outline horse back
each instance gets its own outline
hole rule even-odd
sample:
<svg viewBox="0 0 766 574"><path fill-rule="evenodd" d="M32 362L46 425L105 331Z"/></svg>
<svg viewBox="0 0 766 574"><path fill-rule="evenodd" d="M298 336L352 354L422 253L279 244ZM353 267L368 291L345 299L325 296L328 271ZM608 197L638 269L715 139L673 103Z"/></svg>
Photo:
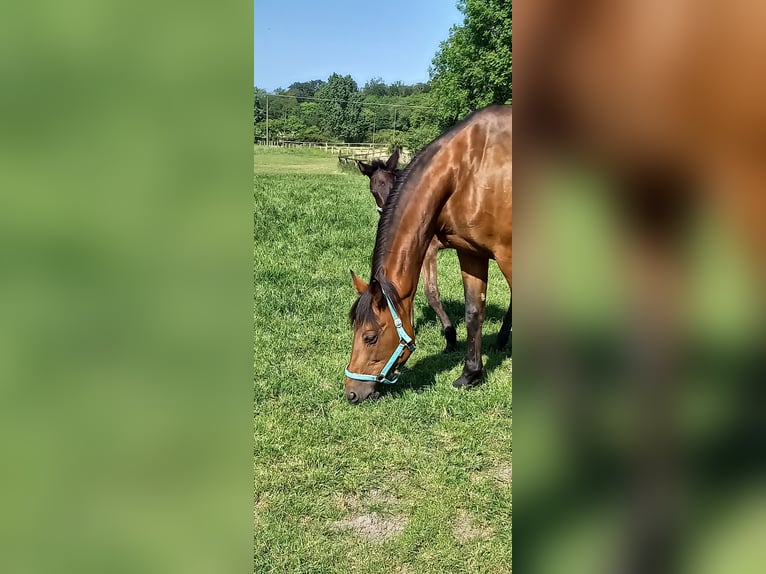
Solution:
<svg viewBox="0 0 766 574"><path fill-rule="evenodd" d="M444 147L445 153L438 159L445 165L442 169L451 171L451 184L454 188L443 208L437 224L437 238L447 246L499 259L510 259L512 240L512 110L510 106L490 106L479 111L464 125Z"/></svg>

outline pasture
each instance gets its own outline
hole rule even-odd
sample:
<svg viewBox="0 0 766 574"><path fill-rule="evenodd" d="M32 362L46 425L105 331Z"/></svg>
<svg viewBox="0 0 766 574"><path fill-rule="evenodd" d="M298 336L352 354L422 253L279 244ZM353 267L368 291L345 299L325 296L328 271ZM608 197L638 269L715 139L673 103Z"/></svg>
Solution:
<svg viewBox="0 0 766 574"><path fill-rule="evenodd" d="M351 332L347 316L355 297L348 269L367 279L378 217L364 175L338 170L337 158L320 150L254 148L254 573L330 573L511 572L512 460L512 361L508 353L490 350L510 297L507 285L493 261L490 268L484 340L485 384L470 391L456 391L450 384L461 372L466 340L462 285L455 251L442 251L439 256L439 284L445 309L457 326L458 352L444 355L440 324L420 291L415 302L415 326L418 349L406 365L399 383L383 398L354 407L343 396L343 371L351 352Z"/></svg>

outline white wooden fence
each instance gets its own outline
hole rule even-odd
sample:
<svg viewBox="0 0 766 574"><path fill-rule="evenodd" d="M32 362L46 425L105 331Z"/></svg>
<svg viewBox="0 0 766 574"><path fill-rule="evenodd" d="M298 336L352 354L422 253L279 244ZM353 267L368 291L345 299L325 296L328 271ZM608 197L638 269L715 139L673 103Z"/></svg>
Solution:
<svg viewBox="0 0 766 574"><path fill-rule="evenodd" d="M384 145L371 143L349 143L327 142L308 142L288 140L278 140L270 139L267 144L266 138L255 138L253 142L257 145L266 145L273 147L298 148L298 147L322 149L330 153L350 155L358 152L373 153L386 153L386 148Z"/></svg>
<svg viewBox="0 0 766 574"><path fill-rule="evenodd" d="M270 139L267 144L266 138L255 138L254 143L258 145L267 145L271 147L298 148L309 148L320 149L333 154L337 154L339 163L343 166L349 166L358 161L369 163L376 159L386 160L390 155L386 146L380 144L368 143L309 142L288 140ZM400 153L400 164L406 164L411 160L411 153L404 148Z"/></svg>

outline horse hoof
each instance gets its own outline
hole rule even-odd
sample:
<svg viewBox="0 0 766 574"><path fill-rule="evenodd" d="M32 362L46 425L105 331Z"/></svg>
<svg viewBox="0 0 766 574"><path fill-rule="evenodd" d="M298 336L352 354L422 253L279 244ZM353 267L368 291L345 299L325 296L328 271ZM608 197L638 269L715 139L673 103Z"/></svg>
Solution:
<svg viewBox="0 0 766 574"><path fill-rule="evenodd" d="M454 327L450 325L443 330L443 333L446 340L446 345L444 353L450 353L455 351L456 347L456 331Z"/></svg>
<svg viewBox="0 0 766 574"><path fill-rule="evenodd" d="M452 383L453 387L458 388L463 388L468 389L474 387L478 385L482 382L482 370L477 372L468 374L464 373L457 379Z"/></svg>

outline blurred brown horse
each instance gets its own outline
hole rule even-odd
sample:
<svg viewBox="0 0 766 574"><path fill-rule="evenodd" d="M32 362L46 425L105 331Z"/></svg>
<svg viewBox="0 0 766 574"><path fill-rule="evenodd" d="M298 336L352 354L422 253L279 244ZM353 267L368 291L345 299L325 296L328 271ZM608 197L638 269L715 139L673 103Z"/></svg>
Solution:
<svg viewBox="0 0 766 574"><path fill-rule="evenodd" d="M523 111L518 136L524 140L526 151L535 146L546 154L562 154L589 162L613 176L635 230L667 249L696 205L705 203L729 217L762 267L766 260L766 108L766 38L762 25L766 18L766 5L750 0L710 0L701 4L693 0L527 0L517 3L515 14L517 22L516 103Z"/></svg>
<svg viewBox="0 0 766 574"><path fill-rule="evenodd" d="M494 258L510 287L512 283L512 111L510 106L490 106L473 113L420 151L397 179L380 218L373 255L371 279L368 284L352 273L353 284L360 295L350 312L354 333L351 358L346 371L345 390L348 401L355 403L379 395L379 383L395 381L399 369L411 355L413 342L412 307L420 270L433 237L437 236L442 243L457 250L464 285L466 322L468 334L465 364L461 376L452 384L456 387L471 387L482 379L481 330L484 319L489 259ZM510 306L503 325L510 324Z"/></svg>
<svg viewBox="0 0 766 574"><path fill-rule="evenodd" d="M437 270L437 255L439 250L446 248L435 236L431 242L426 253L421 271L427 300L442 324L442 332L446 340L445 353L454 351L456 344L456 331L449 317L443 308L438 287ZM395 179L400 172L397 168L400 154L398 146L387 161L375 160L370 164L359 161L357 163L360 172L370 179L370 191L374 198L377 205L378 212L382 213L386 201L394 185ZM507 335L504 340L499 340L497 344L501 349L507 342Z"/></svg>
<svg viewBox="0 0 766 574"><path fill-rule="evenodd" d="M702 468L696 455L678 456L681 444L689 444L677 411L690 394L688 356L697 334L689 328L686 307L691 280L687 269L689 241L698 209L724 217L753 264L757 292L763 295L766 276L766 70L766 4L750 0L523 0L516 5L516 105L521 107L517 135L524 143L523 192L545 190L532 185L552 164L575 163L609 176L611 195L619 209L624 268L629 274L631 318L627 332L630 342L631 411L621 418L637 421L633 446L627 456L629 483L627 517L620 561L609 572L672 572L679 564L680 541L696 550L699 543L679 534L689 501L680 506L668 502L675 494L687 491L688 470ZM580 406L561 405L561 420L572 419L561 435L571 437L594 420L598 394L573 360L556 373L571 397L577 397ZM757 452L761 443L751 444L748 437L763 436L762 426L748 426L764 419L756 410L731 417L748 429L744 447L736 430L725 439L716 431L716 443L726 445L727 456L709 468L731 467L729 452ZM581 452L592 453L599 431L590 430L579 439ZM563 339L554 345L558 357L571 355L577 345ZM600 465L589 465L590 476L579 470L586 484L602 478ZM763 341L755 337L745 343L763 354ZM530 205L540 193L522 196L522 205ZM747 378L762 383L762 366ZM734 394L750 395L741 382ZM538 525L544 512L531 511ZM762 300L753 315L764 313ZM562 524L561 516L555 516L551 523ZM523 245L534 245L528 236ZM548 539L540 547L552 547Z"/></svg>

